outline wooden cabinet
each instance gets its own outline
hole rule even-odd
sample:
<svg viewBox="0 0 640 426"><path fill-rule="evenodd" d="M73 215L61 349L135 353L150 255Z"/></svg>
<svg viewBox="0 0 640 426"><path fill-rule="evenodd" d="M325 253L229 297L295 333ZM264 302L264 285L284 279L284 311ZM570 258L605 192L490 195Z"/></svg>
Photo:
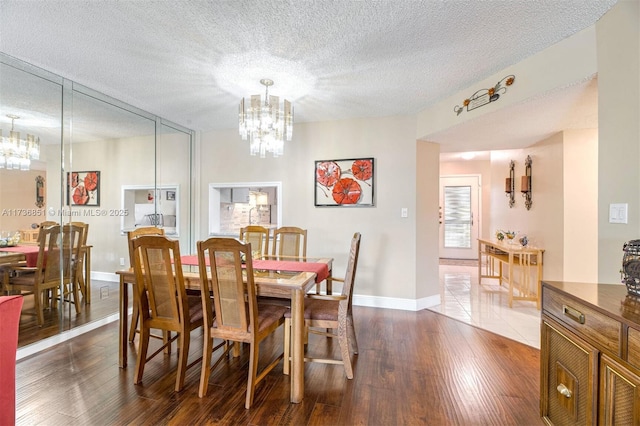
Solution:
<svg viewBox="0 0 640 426"><path fill-rule="evenodd" d="M542 282L541 364L541 415L546 424L563 425L586 425L595 424L612 425L629 424L640 425L640 338L640 300L627 295L626 287L622 285L554 282Z"/></svg>

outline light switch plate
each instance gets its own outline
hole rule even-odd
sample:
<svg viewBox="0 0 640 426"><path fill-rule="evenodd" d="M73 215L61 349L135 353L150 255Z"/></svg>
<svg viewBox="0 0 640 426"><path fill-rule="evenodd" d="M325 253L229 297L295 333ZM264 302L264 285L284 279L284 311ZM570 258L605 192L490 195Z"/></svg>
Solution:
<svg viewBox="0 0 640 426"><path fill-rule="evenodd" d="M615 203L610 205L609 210L609 223L613 223L626 224L628 223L628 203Z"/></svg>
<svg viewBox="0 0 640 426"><path fill-rule="evenodd" d="M402 208L401 211L401 217L403 218L407 218L408 216L408 208Z"/></svg>

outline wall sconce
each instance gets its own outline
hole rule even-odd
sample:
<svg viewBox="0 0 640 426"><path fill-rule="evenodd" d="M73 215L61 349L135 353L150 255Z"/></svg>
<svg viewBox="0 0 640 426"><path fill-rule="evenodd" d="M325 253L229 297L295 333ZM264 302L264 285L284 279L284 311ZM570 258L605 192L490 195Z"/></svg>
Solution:
<svg viewBox="0 0 640 426"><path fill-rule="evenodd" d="M532 181L531 177L532 169L532 160L530 156L527 156L525 163L525 176L521 176L521 189L522 195L525 199L525 206L527 210L530 210L532 203Z"/></svg>
<svg viewBox="0 0 640 426"><path fill-rule="evenodd" d="M505 191L506 195L509 199L509 207L512 208L515 203L515 189L514 187L515 183L515 179L514 170L515 164L512 159L510 162L510 168L509 177L505 181Z"/></svg>

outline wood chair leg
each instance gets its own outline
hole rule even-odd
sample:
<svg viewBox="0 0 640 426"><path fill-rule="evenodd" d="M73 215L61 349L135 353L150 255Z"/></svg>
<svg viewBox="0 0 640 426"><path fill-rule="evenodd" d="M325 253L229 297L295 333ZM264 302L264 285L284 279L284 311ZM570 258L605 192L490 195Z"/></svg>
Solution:
<svg viewBox="0 0 640 426"><path fill-rule="evenodd" d="M138 384L142 381L142 377L146 361L148 348L149 344L150 334L150 330L143 327L141 327L140 333L140 341L137 360L136 365L134 376L134 384Z"/></svg>
<svg viewBox="0 0 640 426"><path fill-rule="evenodd" d="M73 293L73 297L76 313L76 314L80 314L81 312L81 308L79 294L78 287L75 282L75 279L74 282L73 282L69 284L71 293Z"/></svg>
<svg viewBox="0 0 640 426"><path fill-rule="evenodd" d="M47 290L43 291L36 291L38 290L34 291L34 305L36 312L37 318L37 322L38 326L42 327L44 323L43 307L41 303L41 299L49 292Z"/></svg>
<svg viewBox="0 0 640 426"><path fill-rule="evenodd" d="M181 391L184 385L185 377L187 369L188 354L189 350L190 342L190 332L187 330L181 330L179 338L179 356L177 370L177 374L175 390L177 392Z"/></svg>
<svg viewBox="0 0 640 426"><path fill-rule="evenodd" d="M354 324L352 316L347 317L347 324L349 335L349 340L352 346L354 354L358 354L358 347Z"/></svg>
<svg viewBox="0 0 640 426"><path fill-rule="evenodd" d="M134 294L133 301L133 308L132 313L131 324L129 332L129 341L132 342L134 341L138 325L139 317L138 303L137 298L138 298L137 294Z"/></svg>
<svg viewBox="0 0 640 426"><path fill-rule="evenodd" d="M207 392L208 388L208 382L210 377L211 369L211 363L213 343L213 339L205 333L203 349L202 363L198 396L201 398L205 396Z"/></svg>
<svg viewBox="0 0 640 426"><path fill-rule="evenodd" d="M351 363L351 359L349 349L349 342L348 342L346 326L341 322L338 328L338 337L340 348L342 358L347 379L353 379L353 372Z"/></svg>
<svg viewBox="0 0 640 426"><path fill-rule="evenodd" d="M284 327L284 348L283 371L283 375L290 375L290 366L291 332L291 318L285 318Z"/></svg>
<svg viewBox="0 0 640 426"><path fill-rule="evenodd" d="M246 395L245 408L248 409L250 408L253 402L255 390L257 373L259 352L259 342L252 342L250 346L249 375L248 378Z"/></svg>

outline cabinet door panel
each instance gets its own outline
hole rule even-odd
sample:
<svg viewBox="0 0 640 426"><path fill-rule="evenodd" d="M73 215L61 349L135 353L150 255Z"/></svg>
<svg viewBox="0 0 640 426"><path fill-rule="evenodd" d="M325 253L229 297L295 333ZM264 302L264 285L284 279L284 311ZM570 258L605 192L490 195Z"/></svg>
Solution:
<svg viewBox="0 0 640 426"><path fill-rule="evenodd" d="M579 338L557 323L543 316L541 335L541 415L546 422L556 425L588 425L595 424L597 420L597 369L598 351L593 347Z"/></svg>
<svg viewBox="0 0 640 426"><path fill-rule="evenodd" d="M607 425L640 425L640 405L638 389L640 382L640 377L630 371L606 355L602 355L600 369L600 424Z"/></svg>

